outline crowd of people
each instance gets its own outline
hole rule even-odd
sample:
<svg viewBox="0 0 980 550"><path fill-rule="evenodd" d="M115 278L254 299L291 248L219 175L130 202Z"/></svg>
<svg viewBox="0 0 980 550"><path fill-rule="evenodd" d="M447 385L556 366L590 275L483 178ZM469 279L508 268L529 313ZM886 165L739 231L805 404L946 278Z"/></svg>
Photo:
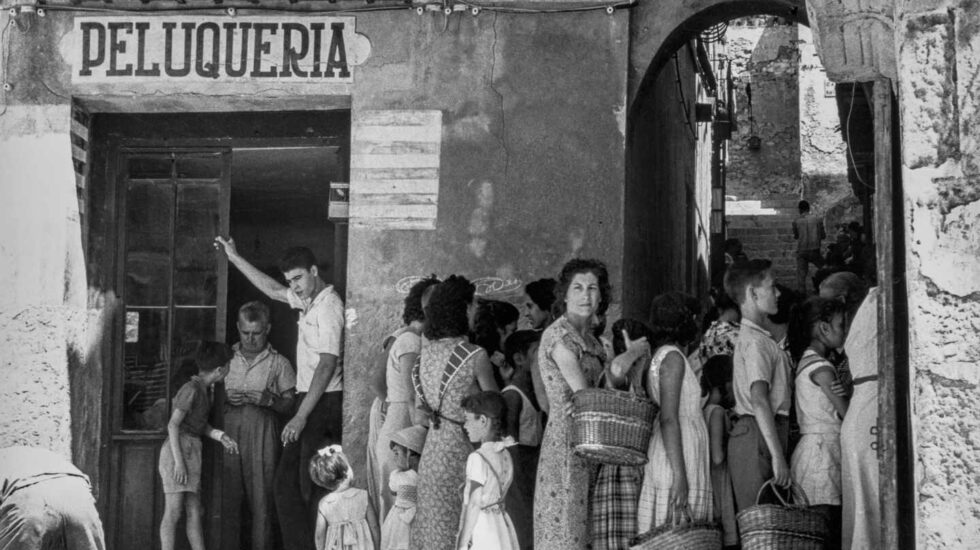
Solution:
<svg viewBox="0 0 980 550"><path fill-rule="evenodd" d="M727 548L739 545L736 513L754 504L774 500L771 491L796 485L829 520L828 548L870 548L877 538L877 465L872 430L876 417L875 292L850 271L828 275L812 297L775 284L769 261L732 256L721 286L703 301L681 292L665 292L651 301L648 319L617 319L607 331L606 313L613 294L605 264L596 260L572 259L552 278L527 284L521 310L509 302L477 297L474 285L463 276L427 277L414 284L405 298L400 327L382 340L369 367L375 397L368 420L367 479L358 484L340 441L339 411L343 309L333 289L320 279L310 251L289 250L281 266L288 287L261 273L239 255L231 239L218 238L215 245L262 291L301 310L296 372L265 340L270 328L267 308L255 301L240 308L238 322L239 342L231 351L218 344L203 344L198 355L199 374L178 391L159 466L167 498L160 539L172 549L177 517L185 511L191 548L201 549L200 437L209 436L228 450L225 485L242 488L231 507L251 511L250 547L272 548L274 507L284 548L347 549L625 549L639 536L678 519L718 522ZM579 457L572 447L572 394L590 387L629 392L658 404L645 467L597 464ZM225 380L224 431L207 425L208 385ZM289 419L280 433L275 420Z"/></svg>

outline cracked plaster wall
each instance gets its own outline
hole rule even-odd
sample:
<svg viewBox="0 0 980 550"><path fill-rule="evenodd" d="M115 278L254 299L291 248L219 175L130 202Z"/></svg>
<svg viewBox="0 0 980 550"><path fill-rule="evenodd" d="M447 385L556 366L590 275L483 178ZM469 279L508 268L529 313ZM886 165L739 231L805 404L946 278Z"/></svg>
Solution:
<svg viewBox="0 0 980 550"><path fill-rule="evenodd" d="M898 81L901 115L908 260L913 416L916 455L917 513L917 546L923 548L976 548L980 543L980 399L980 245L980 88L980 8L976 2L953 3L940 0L926 0L908 3L898 18L899 66L903 68Z"/></svg>

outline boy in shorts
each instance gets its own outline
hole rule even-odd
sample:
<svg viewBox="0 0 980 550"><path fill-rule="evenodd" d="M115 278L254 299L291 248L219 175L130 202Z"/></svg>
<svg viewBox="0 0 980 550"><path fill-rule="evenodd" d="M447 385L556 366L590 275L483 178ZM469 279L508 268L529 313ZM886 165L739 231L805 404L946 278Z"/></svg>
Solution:
<svg viewBox="0 0 980 550"><path fill-rule="evenodd" d="M161 550L174 550L176 526L183 511L187 511L186 532L192 550L204 550L202 522L203 511L199 494L201 477L201 436L205 435L221 443L228 453L238 454L237 443L220 430L212 428L207 421L210 408L209 388L227 375L231 354L229 348L223 344L215 342L202 342L194 358L199 372L179 389L173 400L171 417L167 426L168 436L160 453L159 470L165 495L165 507L160 528Z"/></svg>

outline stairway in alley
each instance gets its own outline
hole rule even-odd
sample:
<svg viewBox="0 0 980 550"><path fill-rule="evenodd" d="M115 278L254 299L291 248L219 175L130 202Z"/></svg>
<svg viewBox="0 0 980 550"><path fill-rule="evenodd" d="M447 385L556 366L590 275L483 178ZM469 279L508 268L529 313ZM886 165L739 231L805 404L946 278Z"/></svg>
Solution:
<svg viewBox="0 0 980 550"><path fill-rule="evenodd" d="M795 197L774 197L764 200L742 200L729 196L725 203L727 238L738 238L742 243L745 254L751 259L770 259L773 263L773 275L777 282L794 289L796 285L796 265L795 260L796 242L793 237L792 222L798 215L797 207L799 199Z"/></svg>

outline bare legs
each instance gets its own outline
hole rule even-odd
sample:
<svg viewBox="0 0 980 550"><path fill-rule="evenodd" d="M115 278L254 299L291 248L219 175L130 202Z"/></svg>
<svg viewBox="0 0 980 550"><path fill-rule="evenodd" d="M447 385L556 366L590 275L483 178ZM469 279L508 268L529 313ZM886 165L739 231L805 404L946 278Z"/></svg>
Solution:
<svg viewBox="0 0 980 550"><path fill-rule="evenodd" d="M198 494L189 492L165 493L165 506L160 528L161 550L174 550L175 544L176 528L182 513L186 511L187 515L186 526L186 533L192 550L205 550L202 524L203 508Z"/></svg>

